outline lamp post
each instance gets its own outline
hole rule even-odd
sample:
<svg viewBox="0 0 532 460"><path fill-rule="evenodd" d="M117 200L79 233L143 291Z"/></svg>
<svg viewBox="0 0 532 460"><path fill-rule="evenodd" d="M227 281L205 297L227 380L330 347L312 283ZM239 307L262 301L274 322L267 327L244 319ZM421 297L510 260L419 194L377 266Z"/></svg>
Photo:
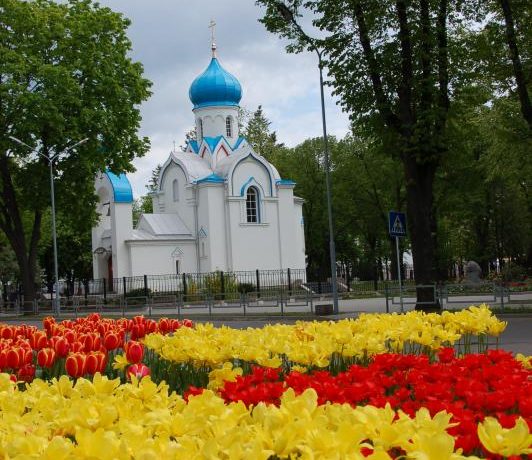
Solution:
<svg viewBox="0 0 532 460"><path fill-rule="evenodd" d="M311 49L315 51L318 57L318 62L320 82L321 109L322 115L324 153L325 166L327 203L329 234L329 245L331 268L331 278L333 301L333 309L335 314L339 314L336 268L336 256L334 236L334 228L332 208L331 183L330 174L330 166L328 142L326 122L324 96L323 68L322 51L317 45L315 39L307 35L296 21L292 12L284 3L276 0L275 5L279 13L287 23L293 26L302 40L309 44Z"/></svg>
<svg viewBox="0 0 532 460"><path fill-rule="evenodd" d="M19 139L9 135L10 139L18 144L28 148L43 158L47 160L49 164L50 178L51 205L52 217L52 234L54 258L54 273L56 288L56 293L54 298L53 296L54 309L56 314L60 314L59 289L58 266L57 236L56 231L55 195L54 185L53 168L53 163L60 155L68 152L86 142L88 138L82 140L60 152L57 152L53 155L45 155L36 150L32 147ZM53 287L52 289L52 297L53 295Z"/></svg>

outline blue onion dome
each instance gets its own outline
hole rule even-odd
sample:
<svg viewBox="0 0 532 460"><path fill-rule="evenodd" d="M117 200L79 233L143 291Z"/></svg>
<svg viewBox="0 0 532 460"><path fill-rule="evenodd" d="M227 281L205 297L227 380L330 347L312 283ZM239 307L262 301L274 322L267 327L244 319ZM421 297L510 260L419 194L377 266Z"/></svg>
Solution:
<svg viewBox="0 0 532 460"><path fill-rule="evenodd" d="M238 106L242 96L242 89L238 80L221 66L216 57L213 57L209 65L205 71L194 80L190 87L189 93L190 101L194 104L194 108L199 108L211 106Z"/></svg>

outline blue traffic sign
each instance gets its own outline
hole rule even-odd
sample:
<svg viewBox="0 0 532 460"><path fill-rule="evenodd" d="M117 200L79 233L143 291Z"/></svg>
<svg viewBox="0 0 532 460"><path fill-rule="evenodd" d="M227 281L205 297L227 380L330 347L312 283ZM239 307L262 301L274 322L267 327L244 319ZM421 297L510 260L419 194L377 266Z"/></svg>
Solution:
<svg viewBox="0 0 532 460"><path fill-rule="evenodd" d="M390 236L399 237L406 237L406 217L405 213L390 211L389 214L389 230Z"/></svg>

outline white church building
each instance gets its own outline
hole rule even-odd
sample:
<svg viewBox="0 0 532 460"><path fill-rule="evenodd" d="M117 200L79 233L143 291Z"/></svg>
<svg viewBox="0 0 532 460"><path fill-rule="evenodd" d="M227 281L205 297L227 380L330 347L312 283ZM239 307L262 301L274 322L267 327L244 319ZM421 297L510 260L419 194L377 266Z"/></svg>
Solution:
<svg viewBox="0 0 532 460"><path fill-rule="evenodd" d="M254 151L239 131L238 114L242 91L239 81L219 64L213 43L213 56L206 70L193 81L189 93L195 119L197 139L189 142L184 151L172 151L160 171L157 191L152 194L153 214L142 214L134 229L132 215L133 196L131 186L125 174L116 175L109 171L99 175L95 182L100 219L92 231L93 271L94 279L146 275L258 270L305 269L306 264L302 210L303 200L293 195L295 182L281 178L275 166Z"/></svg>

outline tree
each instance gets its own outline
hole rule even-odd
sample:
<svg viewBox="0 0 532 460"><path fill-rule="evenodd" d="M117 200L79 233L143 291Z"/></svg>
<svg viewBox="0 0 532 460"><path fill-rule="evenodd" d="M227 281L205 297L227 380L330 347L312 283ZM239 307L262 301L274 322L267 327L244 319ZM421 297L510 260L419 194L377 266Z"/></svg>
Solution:
<svg viewBox="0 0 532 460"><path fill-rule="evenodd" d="M141 64L133 62L129 56L131 44L125 33L130 22L121 15L88 0L73 0L60 4L45 0L28 2L20 0L0 0L2 15L0 31L0 228L5 234L16 256L26 301L35 296L36 265L43 215L50 204L48 166L46 159L11 141L9 135L21 139L45 157L58 156L54 164L57 208L63 215L72 217L71 222L95 220L93 180L95 174L107 168L117 172L134 170L131 161L147 151L150 142L145 138L139 138L137 133L141 119L138 105L149 96L150 82L143 77ZM67 156L59 154L85 136L90 140Z"/></svg>
<svg viewBox="0 0 532 460"><path fill-rule="evenodd" d="M449 0L421 0L414 2L403 0L310 0L305 2L289 0L287 6L295 18L301 15L303 5L318 18L313 22L326 36L317 42L326 54L326 63L334 91L340 98L340 103L350 116L355 125L372 131L382 139L386 150L401 160L405 175L408 221L412 245L416 282L420 284L429 284L435 281L436 214L434 208L434 179L442 158L447 151L446 130L450 105L452 70L449 65L449 54L459 30L458 23L460 15L450 9ZM279 14L279 2L275 0L257 0L267 7L263 22L269 30L292 40L288 50L297 52L311 47L307 40L302 40L295 24L285 21ZM431 291L418 289L418 306L433 301Z"/></svg>
<svg viewBox="0 0 532 460"><path fill-rule="evenodd" d="M270 129L271 122L266 117L263 112L261 104L249 119L245 128L244 136L253 148L255 152L264 157L270 161L274 160L275 153L278 148L282 146L277 144L277 136L275 132L271 132Z"/></svg>

